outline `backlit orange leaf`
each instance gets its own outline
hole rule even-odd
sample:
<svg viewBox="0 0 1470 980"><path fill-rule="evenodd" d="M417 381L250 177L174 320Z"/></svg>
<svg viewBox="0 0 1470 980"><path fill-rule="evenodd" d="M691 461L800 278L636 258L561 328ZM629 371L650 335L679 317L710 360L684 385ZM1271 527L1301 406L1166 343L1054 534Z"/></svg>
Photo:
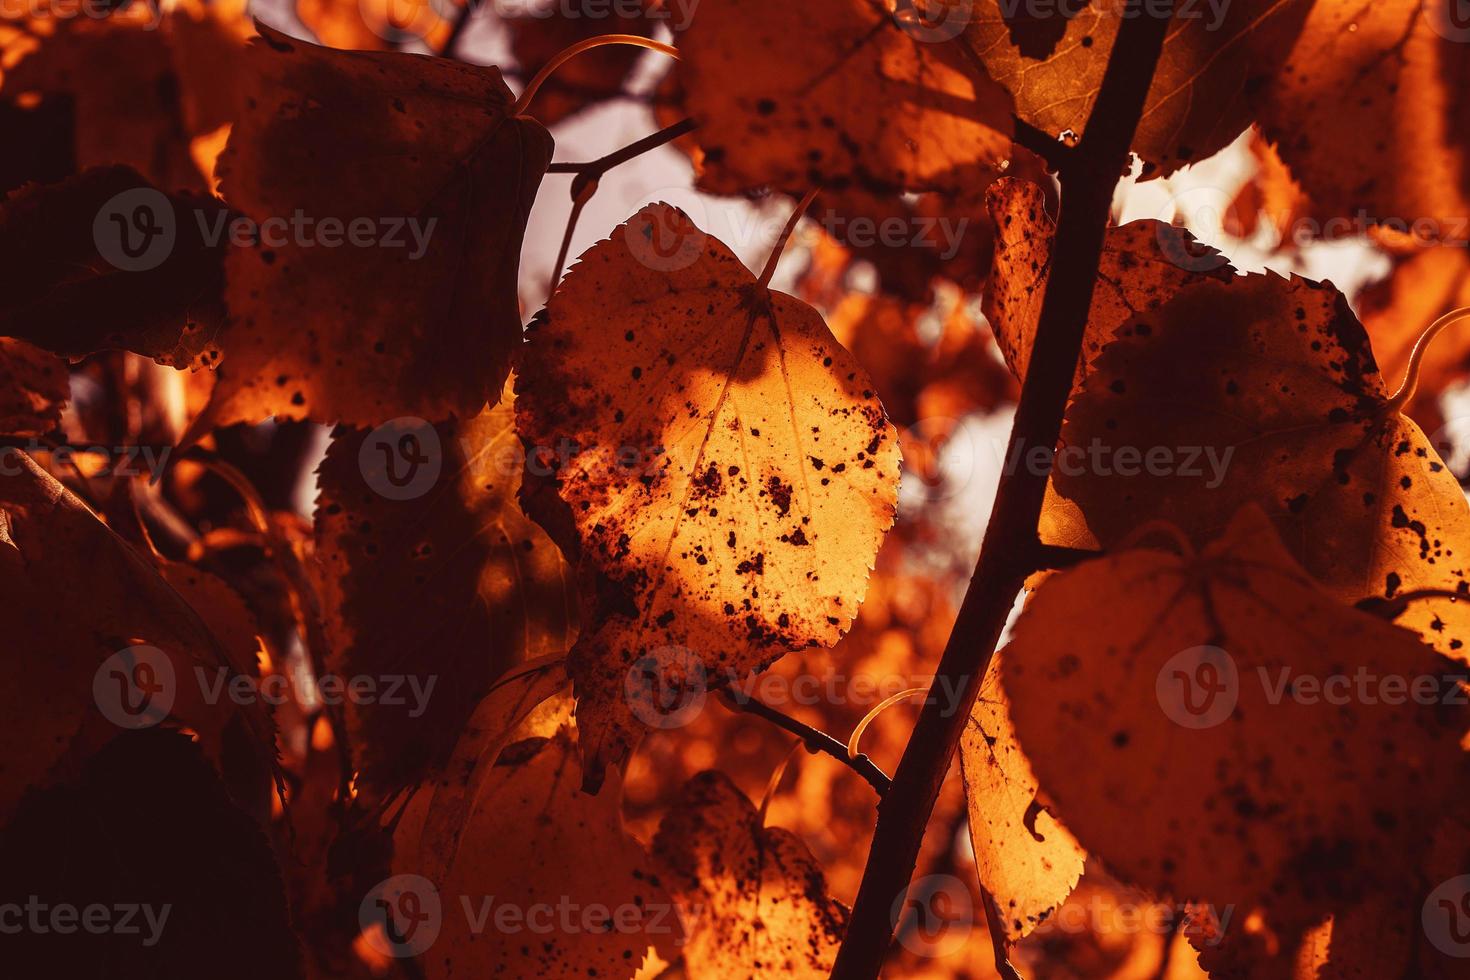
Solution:
<svg viewBox="0 0 1470 980"><path fill-rule="evenodd" d="M1002 679L1002 662L1010 654L1001 650L993 657L959 749L969 808L969 829L981 883L996 901L1007 939L1014 942L1031 933L1071 892L1081 875L1086 854L1073 836L1041 802L1033 769L1018 743Z"/></svg>
<svg viewBox="0 0 1470 980"><path fill-rule="evenodd" d="M1349 604L1373 596L1387 601L1422 588L1468 592L1466 555L1470 555L1470 505L1418 426L1393 409L1362 326L1332 285L1268 275L1192 285L1166 304L1129 321L1094 361L1066 421L1049 506L1067 502L1079 508L1091 537L1106 548L1118 544L1143 520L1162 519L1177 525L1199 546L1220 533L1242 505L1254 502L1272 519L1288 549L1327 590ZM1464 659L1470 634L1470 603L1440 598L1412 602L1398 621L1419 631L1441 651ZM1074 529L1053 541L1089 545Z"/></svg>
<svg viewBox="0 0 1470 980"><path fill-rule="evenodd" d="M700 186L719 193L733 193L768 185L798 194L816 185L835 190L854 187L885 195L901 190L954 192L996 176L1010 149L1010 102L1004 91L979 74L951 47L917 42L882 5L872 0L818 0L801 8L802 30L791 29L789 8L779 0L722 0L699 6L692 25L679 37L685 110L700 123Z"/></svg>
<svg viewBox="0 0 1470 980"><path fill-rule="evenodd" d="M548 738L533 738L509 747L483 789L465 832L465 845L436 887L443 920L437 938L424 951L425 976L432 978L495 976L560 978L576 975L631 979L652 948L669 960L683 934L682 914L662 886L642 845L622 829L617 779L597 796L582 793L576 747L567 728ZM394 873L421 876L425 856L417 840L422 805L406 814L395 835Z"/></svg>
<svg viewBox="0 0 1470 980"><path fill-rule="evenodd" d="M823 872L800 839L788 831L763 826L761 813L722 773L711 771L693 777L673 802L654 841L654 854L669 890L695 914L683 955L689 974L712 980L734 980L748 976L754 964L762 976L815 980L828 975L847 920L847 909L826 894Z"/></svg>
<svg viewBox="0 0 1470 980"><path fill-rule="evenodd" d="M1423 853L1434 820L1452 786L1468 715L1456 696L1455 665L1418 642L1414 634L1348 608L1319 589L1282 547L1265 515L1250 508L1196 558L1149 550L1126 550L1055 575L1042 585L1020 616L1003 670L1016 732L1040 782L1079 841L1116 873L1159 894L1240 910L1265 902L1291 921L1303 896L1332 905L1332 897L1363 894L1401 880L1398 864ZM1428 680L1434 700L1409 699L1408 685ZM1406 684L1397 697L1382 682L1394 676ZM1341 691L1365 682L1370 694L1342 696Z"/></svg>
<svg viewBox="0 0 1470 980"><path fill-rule="evenodd" d="M472 417L498 396L521 331L514 283L524 221L552 148L544 128L527 117L507 118L512 96L497 70L391 52L340 52L297 41L264 28L247 55L254 86L252 107L236 124L219 167L222 194L262 228L259 245L229 248L225 357L208 415L215 425L274 416L373 425L399 415Z"/></svg>
<svg viewBox="0 0 1470 980"><path fill-rule="evenodd" d="M533 327L517 389L517 426L528 449L528 463L548 468L565 517L550 516L548 500L532 513L544 524L574 528L584 563L605 583L595 589L596 621L586 624L569 660L578 698L578 722L593 786L604 764L623 760L649 723L662 723L650 688L641 680L654 657L658 681L719 689L798 648L833 645L852 621L879 543L894 517L898 474L896 436L866 376L810 307L757 281L726 248L668 205L650 205L581 257Z"/></svg>

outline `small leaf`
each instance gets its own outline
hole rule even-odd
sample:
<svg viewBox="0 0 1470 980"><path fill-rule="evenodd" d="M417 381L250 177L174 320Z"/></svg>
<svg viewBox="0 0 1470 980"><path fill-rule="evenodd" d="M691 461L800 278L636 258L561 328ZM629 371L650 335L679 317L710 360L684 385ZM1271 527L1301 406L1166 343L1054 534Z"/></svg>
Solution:
<svg viewBox="0 0 1470 980"><path fill-rule="evenodd" d="M969 808L969 828L980 882L997 903L1008 942L1023 939L1068 897L1082 874L1086 854L1069 831L1039 802L1037 779L1017 740L1002 682L1001 664L1009 652L1002 650L993 657L960 744L960 758Z"/></svg>
<svg viewBox="0 0 1470 980"><path fill-rule="evenodd" d="M827 894L823 869L800 838L783 829L763 827L761 815L746 796L722 773L711 771L693 777L670 806L655 838L653 852L670 890L685 907L698 912L683 952L688 975L708 980L745 980L757 966L761 977L817 979L828 977L848 921L848 909Z"/></svg>

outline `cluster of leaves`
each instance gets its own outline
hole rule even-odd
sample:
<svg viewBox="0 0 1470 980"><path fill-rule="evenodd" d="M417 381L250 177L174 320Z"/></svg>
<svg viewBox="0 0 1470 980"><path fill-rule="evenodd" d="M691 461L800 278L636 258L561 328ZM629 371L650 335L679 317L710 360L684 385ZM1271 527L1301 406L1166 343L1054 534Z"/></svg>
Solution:
<svg viewBox="0 0 1470 980"><path fill-rule="evenodd" d="M1241 221L1288 225L1361 214L1428 221L1446 234L1429 243L1373 228L1392 273L1357 299L1299 275L1244 274L1182 227L1141 220L1105 230L1081 354L1044 346L1059 169L1076 159L1129 5L1111 0L1028 13L1002 0L817 0L794 18L774 0L708 0L671 32L680 57L639 118L676 123L698 190L718 195L809 197L824 214L874 222L961 218L965 235L948 254L813 233L794 295L770 288L785 238L758 273L677 207L646 205L585 251L526 326L519 267L531 209L555 155L549 125L632 92L644 63L629 49L598 49L560 69L529 108L509 88L606 25L561 11L504 18L514 72L456 58L486 15L402 17L392 3L302 0L295 13L321 46L251 20L238 0L184 0L159 10L137 1L87 17L44 5L0 21L0 171L0 591L14 680L0 694L9 749L0 763L0 902L170 902L186 917L151 947L122 936L23 935L12 963L79 976L659 976L827 976L842 944L877 810L859 757L782 759L791 742L742 693L755 676L931 676L955 613L950 515L921 498L899 516L900 464L926 474L957 419L1007 406L1040 360L1076 368L1059 447L1213 448L1225 470L1123 479L1091 467L1006 471L1001 480L1042 480L1039 543L1087 560L1034 577L1004 652L974 651L981 683L936 813L953 832L927 838L922 866L966 881L993 937L937 962L952 976L1011 971L1005 950L1046 976L1453 977L1456 964L1418 925L1424 895L1467 869L1465 715L1455 704L1281 701L1246 683L1227 718L1194 730L1161 711L1155 680L1180 650L1222 648L1245 674L1446 676L1470 662L1470 503L1419 421L1440 424L1438 395L1470 370L1464 339L1425 358L1412 399L1389 394L1373 349L1398 368L1422 325L1470 296L1470 255L1454 230L1470 209L1470 53L1420 1L1236 0L1218 18L1175 17L1137 120L1101 120L1131 130L1141 179L1166 178L1251 134L1259 171L1233 205ZM676 927L495 937L458 912L462 895L518 904L680 909ZM98 710L108 658L145 645L178 687L162 727L126 732ZM409 219L430 232L419 252L210 234L293 216ZM210 697L195 676L236 688L296 677L412 677L436 682L416 711L389 701ZM1180 937L1045 933L1064 904L1099 895L1190 906ZM102 220L117 199L163 201L174 219L167 256L144 270L118 267ZM361 912L411 876L429 881L448 909L427 947ZM838 698L782 719L807 745L866 726L871 704ZM75 445L179 447L154 480L62 450ZM419 494L387 493L378 475L430 445L434 478ZM894 708L866 736L874 759L897 763L912 715ZM667 4L643 3L619 30L645 38L666 33ZM891 975L932 973L913 943L890 956ZM317 494L310 520L297 513L303 477Z"/></svg>

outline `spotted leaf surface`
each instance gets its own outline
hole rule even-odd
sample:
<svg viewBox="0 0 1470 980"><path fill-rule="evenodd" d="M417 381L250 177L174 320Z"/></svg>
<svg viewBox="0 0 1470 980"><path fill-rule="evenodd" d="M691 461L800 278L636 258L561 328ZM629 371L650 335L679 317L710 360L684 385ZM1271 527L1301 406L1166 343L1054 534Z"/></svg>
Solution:
<svg viewBox="0 0 1470 980"><path fill-rule="evenodd" d="M1081 875L1086 855L1073 836L1039 801L1037 779L1017 740L1002 680L1002 663L1008 654L1001 650L993 658L961 741L959 751L969 811L969 831L981 883L996 902L1008 940L1017 941L1031 932L1070 895Z"/></svg>
<svg viewBox="0 0 1470 980"><path fill-rule="evenodd" d="M1106 547L1118 543L1145 519L1162 519L1178 525L1198 545L1221 532L1239 507L1254 502L1271 517L1290 552L1330 591L1348 603L1374 598L1389 601L1423 588L1465 593L1470 548L1470 505L1417 425L1391 408L1366 335L1341 294L1330 285L1267 274L1193 286L1156 311L1138 316L1121 329L1122 336L1096 359L1066 421L1048 510L1077 507L1087 526L1058 533L1071 544L1091 537ZM1470 605L1451 597L1411 602L1398 621L1417 630L1442 651L1461 658L1470 635Z"/></svg>
<svg viewBox="0 0 1470 980"><path fill-rule="evenodd" d="M1412 633L1345 606L1317 586L1288 555L1264 514L1249 508L1195 558L1150 550L1126 550L1053 576L1038 589L1017 623L1002 673L1017 734L1040 783L1079 842L1117 874L1152 891L1221 908L1266 904L1286 911L1304 896L1356 895L1399 877L1398 863L1422 854L1439 807L1454 793L1460 738L1470 717L1455 691L1463 669L1423 645ZM1433 694L1423 700L1378 685L1387 677L1424 682Z"/></svg>
<svg viewBox="0 0 1470 980"><path fill-rule="evenodd" d="M230 249L227 267L229 323L222 343L226 357L205 424L300 417L370 426L404 414L438 420L472 417L499 394L521 334L515 284L525 218L552 151L551 138L534 119L508 116L512 96L497 69L391 52L340 52L288 38L266 28L247 51L252 89L248 109L234 127L218 168L224 197L260 227Z"/></svg>
<svg viewBox="0 0 1470 980"><path fill-rule="evenodd" d="M894 517L899 461L894 429L857 362L834 339L818 314L799 300L761 286L724 245L700 232L682 211L652 204L582 256L531 331L524 372L517 382L517 423L532 466L544 468L585 563L603 582L594 588L595 619L571 653L579 722L593 780L604 762L624 759L646 724L668 724L640 671L654 667L653 686L677 682L695 696L758 670L790 651L834 644L853 619L878 547Z"/></svg>
<svg viewBox="0 0 1470 980"><path fill-rule="evenodd" d="M699 6L691 27L680 35L681 73L686 109L699 123L701 187L728 194L769 185L798 194L815 185L838 191L851 187L886 195L900 190L957 192L998 176L1010 154L1010 97L951 45L923 43L905 30L889 8L873 0L816 0L801 9L802 30L792 30L789 8L779 0L724 0Z"/></svg>
<svg viewBox="0 0 1470 980"><path fill-rule="evenodd" d="M1187 231L1159 221L1145 219L1107 230L1076 379L1080 380L1086 364L1132 315L1160 306L1185 285L1210 278L1228 279L1233 271L1223 255L1195 241ZM1006 362L1019 379L1024 379L1033 349L1049 272L1054 224L1045 211L1043 189L1029 181L1006 178L993 184L986 198L997 233L993 269L983 306Z"/></svg>
<svg viewBox="0 0 1470 980"><path fill-rule="evenodd" d="M698 911L683 952L690 975L721 980L747 977L755 967L761 976L809 980L828 976L847 923L848 909L827 894L823 870L801 839L786 830L762 826L762 816L746 796L721 772L704 772L691 779L673 803L654 840L654 855L670 891L688 908Z"/></svg>

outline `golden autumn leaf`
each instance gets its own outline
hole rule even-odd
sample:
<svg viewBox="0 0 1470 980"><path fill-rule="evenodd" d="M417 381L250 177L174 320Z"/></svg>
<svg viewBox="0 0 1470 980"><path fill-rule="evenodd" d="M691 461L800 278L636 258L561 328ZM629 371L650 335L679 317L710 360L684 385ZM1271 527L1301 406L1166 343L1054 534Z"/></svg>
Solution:
<svg viewBox="0 0 1470 980"><path fill-rule="evenodd" d="M1002 663L1010 654L999 650L992 658L978 698L960 743L959 752L969 809L969 831L981 884L996 902L1008 941L1015 942L1026 936L1066 899L1081 877L1086 854L1074 837L1039 800L1037 779L1017 740L1002 679Z"/></svg>
<svg viewBox="0 0 1470 980"><path fill-rule="evenodd" d="M121 731L169 722L189 727L216 760L228 729L245 734L245 746L265 771L273 755L274 731L263 704L256 699L243 704L210 695L214 685L240 675L221 641L197 613L141 555L105 527L92 512L22 452L6 450L0 486L0 610L11 627L13 648L30 650L24 683L5 685L1 694L8 743L16 747L2 763L6 777L0 784L0 822L30 786L37 785L59 764L72 765ZM84 607L68 601L78 593L88 598Z"/></svg>
<svg viewBox="0 0 1470 980"><path fill-rule="evenodd" d="M1278 69L1312 4L1307 0L1242 0L1228 3L1200 4L1165 12L1173 16L1131 148L1143 159L1145 176L1165 175L1224 148L1252 122L1255 108L1251 96ZM1081 133L1094 103L1123 18L1160 15L1154 10L1125 0L1097 0L1072 6L1058 4L1038 8L989 0L930 0L915 5L948 33L959 34L996 81L1013 95L1018 116L1052 136Z"/></svg>
<svg viewBox="0 0 1470 980"><path fill-rule="evenodd" d="M227 356L204 424L259 420L269 415L371 425L409 413L432 420L472 417L499 394L521 331L515 283L521 238L530 203L551 155L551 138L534 119L508 116L513 99L498 70L394 52L342 52L319 47L264 29L247 51L254 86L252 106L235 125L218 169L223 196L259 227L252 246L229 248L226 301L230 317L223 343Z"/></svg>
<svg viewBox="0 0 1470 980"><path fill-rule="evenodd" d="M432 883L443 914L438 936L421 949L409 943L397 954L420 953L427 979L497 975L552 978L591 976L630 980L653 949L668 960L683 935L682 914L662 885L643 846L623 829L616 776L601 795L583 794L576 746L568 728L548 737L531 738L508 747L482 789L464 833L464 846L442 880ZM425 797L418 798L395 830L394 880L411 875L424 877L426 840L420 839Z"/></svg>
<svg viewBox="0 0 1470 980"><path fill-rule="evenodd" d="M499 675L522 661L569 651L577 631L572 574L545 533L522 514L518 503L522 458L509 397L471 420L436 425L414 422L338 434L321 466L315 523L320 589L334 664L343 677L407 675L402 706L354 703L347 714L359 741L365 785L383 791L417 781L429 767L444 763L476 705Z"/></svg>
<svg viewBox="0 0 1470 980"><path fill-rule="evenodd" d="M816 186L839 191L851 187L887 196L899 190L955 192L997 176L1010 151L1010 99L951 47L917 42L876 0L817 0L804 6L797 26L780 0L722 0L700 6L690 27L678 36L685 110L698 121L700 187L719 193L735 193L766 185L798 194Z"/></svg>
<svg viewBox="0 0 1470 980"><path fill-rule="evenodd" d="M1040 782L1079 841L1116 873L1154 892L1236 911L1265 904L1289 925L1304 913L1300 901L1326 902L1400 884L1398 864L1423 855L1433 820L1453 795L1467 718L1455 664L1419 643L1412 633L1346 607L1321 590L1288 555L1264 515L1250 507L1196 557L1129 549L1051 576L1035 593L1016 625L1002 676L1017 734Z"/></svg>
<svg viewBox="0 0 1470 980"><path fill-rule="evenodd" d="M597 609L569 656L578 700L577 718L592 786L606 763L624 760L647 724L668 725L665 683L681 685L692 698L741 678L794 650L834 644L853 619L879 544L894 519L898 476L896 433L861 368L810 307L757 281L724 245L701 232L682 211L660 204L647 207L582 256L533 325L517 386L517 425L532 464L548 468L544 488L528 483L533 515L545 526L573 533L585 568L600 580L587 594Z"/></svg>
<svg viewBox="0 0 1470 980"><path fill-rule="evenodd" d="M1465 241L1470 229L1470 105L1463 96L1470 79L1470 36L1453 19L1454 4L1411 0L1381 0L1372 4L1316 3L1271 83L1258 91L1260 126L1309 196L1318 215L1422 227L1428 240Z"/></svg>
<svg viewBox="0 0 1470 980"><path fill-rule="evenodd" d="M1219 534L1242 505L1254 502L1274 521L1288 549L1327 590L1349 604L1374 596L1388 601L1423 588L1470 594L1465 555L1470 557L1470 504L1418 426L1391 405L1366 335L1343 298L1331 285L1267 274L1193 285L1156 310L1130 320L1095 360L1069 411L1048 501L1054 543L1113 547L1147 519L1163 519L1180 527L1197 546ZM1470 604L1450 597L1413 601L1399 619L1442 651L1463 659L1470 634ZM1065 508L1080 510L1086 529L1066 528Z"/></svg>
<svg viewBox="0 0 1470 980"><path fill-rule="evenodd" d="M1233 271L1224 255L1194 240L1187 231L1156 220L1142 220L1109 229L1104 242L1076 379L1080 380L1088 363L1131 315L1157 308L1187 284L1213 278L1227 281ZM986 198L997 233L992 272L983 307L1007 364L1019 379L1024 379L1032 351L1049 273L1053 223L1045 211L1043 189L1029 181L1004 179L993 184Z"/></svg>
<svg viewBox="0 0 1470 980"><path fill-rule="evenodd" d="M695 914L683 952L688 975L710 980L741 980L757 969L762 977L811 980L828 976L848 918L848 909L827 895L824 873L803 842L787 830L762 826L762 814L723 773L712 771L694 776L672 802L654 840L653 854L671 894Z"/></svg>

